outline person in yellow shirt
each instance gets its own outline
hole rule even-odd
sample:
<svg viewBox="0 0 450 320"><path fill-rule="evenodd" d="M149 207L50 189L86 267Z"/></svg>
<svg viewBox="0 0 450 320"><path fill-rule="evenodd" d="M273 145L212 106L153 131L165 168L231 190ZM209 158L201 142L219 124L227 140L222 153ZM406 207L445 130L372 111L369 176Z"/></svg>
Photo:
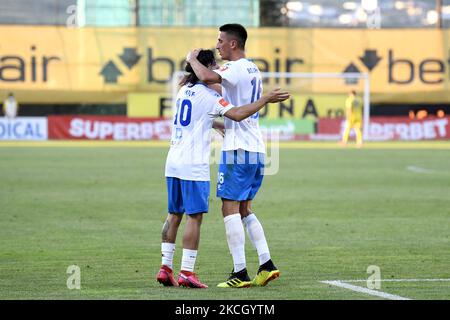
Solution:
<svg viewBox="0 0 450 320"><path fill-rule="evenodd" d="M352 90L347 98L345 102L346 123L346 127L343 134L341 142L342 145L347 145L349 136L351 129L353 129L356 135L356 142L358 147L362 146L362 111L363 104L361 98L357 96L356 91Z"/></svg>

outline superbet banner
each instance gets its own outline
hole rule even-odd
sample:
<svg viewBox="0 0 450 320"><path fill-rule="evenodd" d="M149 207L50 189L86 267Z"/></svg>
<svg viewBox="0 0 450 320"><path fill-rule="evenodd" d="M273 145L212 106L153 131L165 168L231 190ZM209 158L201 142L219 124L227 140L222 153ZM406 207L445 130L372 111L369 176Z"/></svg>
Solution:
<svg viewBox="0 0 450 320"><path fill-rule="evenodd" d="M406 117L374 117L370 117L370 122L368 132L371 141L377 141L400 140L408 141L431 140L450 139L450 117L436 118L438 117L430 117L423 119L410 119ZM318 122L318 130L316 135L310 137L317 140L322 139L334 139L341 137L346 125L345 120L341 119L333 119L321 118Z"/></svg>
<svg viewBox="0 0 450 320"><path fill-rule="evenodd" d="M48 116L48 135L49 139L64 139L87 140L114 140L118 141L131 140L169 140L171 136L171 130L172 120L153 118L130 118L122 116Z"/></svg>
<svg viewBox="0 0 450 320"><path fill-rule="evenodd" d="M27 126L17 126L17 130L23 127L29 133L35 132L42 140L46 140L48 130L48 139L101 140L115 140L119 141L134 140L169 140L171 136L172 119L159 118L130 118L123 116L48 116L48 129L31 125L31 121ZM398 140L409 141L450 139L450 117L429 117L419 120L406 117L382 117L372 116L370 120L370 124L367 130L371 141L383 141ZM340 118L319 118L315 129L308 123L302 123L293 121L281 122L261 122L261 128L266 139L272 139L266 134L271 130L279 130L279 140L331 140L335 141L340 139L345 128L345 119ZM0 139L2 132L8 132L5 125L3 131L1 125L7 122L0 122ZM46 133L41 137L41 131Z"/></svg>
<svg viewBox="0 0 450 320"><path fill-rule="evenodd" d="M428 118L420 120L414 120L407 118L391 117L374 117L371 121L369 127L369 135L372 140L377 140L381 141L388 140L405 140L409 141L424 140L429 140L450 139L450 117L444 118Z"/></svg>

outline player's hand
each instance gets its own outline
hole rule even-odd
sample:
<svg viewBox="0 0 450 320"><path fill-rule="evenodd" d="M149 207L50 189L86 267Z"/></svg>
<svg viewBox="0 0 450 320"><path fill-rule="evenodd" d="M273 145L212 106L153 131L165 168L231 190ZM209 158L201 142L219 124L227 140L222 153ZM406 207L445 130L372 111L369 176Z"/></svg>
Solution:
<svg viewBox="0 0 450 320"><path fill-rule="evenodd" d="M281 88L275 88L266 95L268 104L269 103L272 103L281 102L286 100L290 98L290 96L289 92L285 91L282 91Z"/></svg>
<svg viewBox="0 0 450 320"><path fill-rule="evenodd" d="M196 59L198 55L201 50L202 49L194 49L188 53L186 57L186 61L189 63L190 63L195 59Z"/></svg>

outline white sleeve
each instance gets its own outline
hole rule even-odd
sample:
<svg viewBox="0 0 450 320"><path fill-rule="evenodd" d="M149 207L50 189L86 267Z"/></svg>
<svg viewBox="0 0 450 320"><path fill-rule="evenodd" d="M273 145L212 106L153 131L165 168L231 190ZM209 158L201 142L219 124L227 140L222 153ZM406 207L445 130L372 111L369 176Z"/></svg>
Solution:
<svg viewBox="0 0 450 320"><path fill-rule="evenodd" d="M235 107L235 106L225 100L225 99L221 97L217 99L212 108L212 111L208 113L210 116L214 118L219 117L223 117L224 114L231 109Z"/></svg>
<svg viewBox="0 0 450 320"><path fill-rule="evenodd" d="M221 76L223 84L223 80L224 81L228 83L232 86L236 86L238 82L239 78L239 74L236 70L235 64L229 62L224 65L220 68L212 71L217 73Z"/></svg>

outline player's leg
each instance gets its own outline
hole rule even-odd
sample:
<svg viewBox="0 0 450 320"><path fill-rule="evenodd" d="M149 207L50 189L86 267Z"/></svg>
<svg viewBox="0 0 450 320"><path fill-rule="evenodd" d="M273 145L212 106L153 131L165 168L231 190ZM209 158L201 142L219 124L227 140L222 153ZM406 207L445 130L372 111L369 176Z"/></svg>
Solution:
<svg viewBox="0 0 450 320"><path fill-rule="evenodd" d="M197 257L200 238L200 233L203 216L204 213L208 212L208 207L210 187L209 181L182 181L182 189L187 219L183 239L183 251L181 269L178 278L178 284L181 286L193 288L207 288L208 286L202 283L194 272Z"/></svg>
<svg viewBox="0 0 450 320"><path fill-rule="evenodd" d="M348 143L349 136L351 128L351 126L349 122L350 121L347 121L344 132L342 138L341 143L345 145Z"/></svg>
<svg viewBox="0 0 450 320"><path fill-rule="evenodd" d="M252 201L256 195L262 183L264 175L263 176L264 164L264 155L256 153L253 153L253 157L257 157L256 164L252 173L251 189L247 199L240 202L240 206L239 209L243 224L251 241L259 256L260 266L269 260L270 260L270 255L263 228L261 224L252 210Z"/></svg>
<svg viewBox="0 0 450 320"><path fill-rule="evenodd" d="M222 198L222 214L223 214L228 246L233 259L233 269L227 281L218 284L218 287L226 288L230 287L239 288L249 287L251 284L251 280L248 274L246 266L245 247L245 232L239 211L239 202Z"/></svg>
<svg viewBox="0 0 450 320"><path fill-rule="evenodd" d="M226 234L228 246L233 259L234 269L233 267L233 272L236 273L246 269L245 244L245 231L243 225L241 221L241 217L239 211L239 202L234 200L230 200L222 198L222 212L224 220Z"/></svg>
<svg viewBox="0 0 450 320"><path fill-rule="evenodd" d="M186 220L186 224L184 233L183 238L183 248L190 250L198 250L199 243L200 239L200 232L203 216L202 212L197 214L191 214L187 215Z"/></svg>
<svg viewBox="0 0 450 320"><path fill-rule="evenodd" d="M264 154L254 154L257 158L257 164L254 168L253 179L250 192L248 196L248 200L242 201L240 203L240 212L244 226L251 241L258 254L260 268L259 268L256 276L253 281L254 285L264 286L270 281L276 278L281 274L273 263L271 259L270 253L263 227L255 214L252 210L252 200L256 195L262 183L264 175L263 173L264 167Z"/></svg>
<svg viewBox="0 0 450 320"><path fill-rule="evenodd" d="M163 225L162 232L162 239L161 248L162 258L161 267L156 277L157 281L166 286L178 286L178 285L173 276L173 260L175 249L176 238L179 226L182 220L184 209L181 193L180 179L168 177L166 180L168 195L168 208L169 214Z"/></svg>
<svg viewBox="0 0 450 320"><path fill-rule="evenodd" d="M248 183L241 178L245 176L246 170L245 165L237 164L238 156L237 151L222 152L222 160L219 167L217 190L217 197L222 198L222 212L224 220L227 241L229 249L233 259L233 270L227 281L219 284L218 287L247 287L251 285L251 281L248 275L246 267L245 246L245 231L241 220L241 216L239 210L239 201L243 200L248 194L250 187Z"/></svg>
<svg viewBox="0 0 450 320"><path fill-rule="evenodd" d="M170 243L175 244L176 240L178 229L183 217L183 213L169 213L164 223L163 224L161 236L162 236L162 243Z"/></svg>
<svg viewBox="0 0 450 320"><path fill-rule="evenodd" d="M356 142L358 147L361 147L363 142L362 143L362 138L361 123L357 123L354 125L354 129L356 136Z"/></svg>
<svg viewBox="0 0 450 320"><path fill-rule="evenodd" d="M177 286L176 282L173 275L173 260L175 249L176 238L179 226L182 220L183 214L173 213L169 213L169 214L163 225L162 232L162 239L161 248L162 258L160 271L158 273L157 277L157 281L166 286Z"/></svg>
<svg viewBox="0 0 450 320"><path fill-rule="evenodd" d="M262 225L258 219L256 215L251 209L252 200L247 201L242 201L240 204L240 212L242 219L243 224L251 242L253 246L257 251L259 259L259 264L262 265L271 259L269 248L267 242Z"/></svg>

